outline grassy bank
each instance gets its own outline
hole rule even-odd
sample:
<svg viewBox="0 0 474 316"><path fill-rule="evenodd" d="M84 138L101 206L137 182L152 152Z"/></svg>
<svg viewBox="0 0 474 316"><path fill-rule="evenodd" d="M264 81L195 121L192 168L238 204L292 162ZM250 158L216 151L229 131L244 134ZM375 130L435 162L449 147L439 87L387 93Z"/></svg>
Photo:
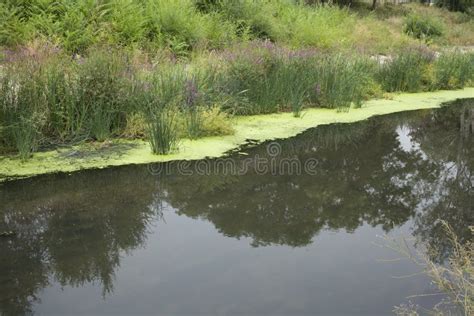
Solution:
<svg viewBox="0 0 474 316"><path fill-rule="evenodd" d="M473 20L469 14L412 4L401 6L384 5L370 11L364 3L353 3L352 7L319 4L312 1L148 0L68 1L26 1L8 0L0 4L0 95L0 155L16 155L26 161L36 152L88 142L103 142L115 139L147 139L154 154L167 154L179 152L181 140L234 134L232 116L290 112L297 118L308 108L334 108L341 111L360 106L368 99L387 97L387 93L433 91L441 89L459 89L474 83L474 54L448 47L452 45L470 45L474 34Z"/></svg>
<svg viewBox="0 0 474 316"><path fill-rule="evenodd" d="M93 140L101 142L115 138L148 138L154 153L167 154L179 150L178 141L183 138L194 139L207 136L233 134L230 116L292 112L294 117L299 117L303 109L315 107L333 108L344 111L351 107L360 107L365 100L382 96L387 92L403 92L432 91L440 89L457 89L472 84L474 77L474 54L447 50L438 58L426 47L413 47L400 51L388 61L382 62L362 54L322 53L314 49L295 50L266 41L242 44L217 52L213 52L190 61L150 60L147 56L110 48L95 49L88 52L87 57L72 56L44 46L34 51L23 51L11 56L2 64L0 80L0 149L5 154L17 152L24 161L34 152L63 145L71 145Z"/></svg>
<svg viewBox="0 0 474 316"><path fill-rule="evenodd" d="M474 27L471 15L417 4L395 5L379 5L373 12L365 2L347 1L335 1L333 6L318 1L278 0L173 0L101 0L76 1L70 0L34 0L30 1L6 0L0 4L0 46L26 45L35 40L45 40L72 53L81 53L98 44L118 45L146 50L167 49L179 56L188 55L194 51L225 48L230 44L258 39L266 39L296 48L313 47L324 49L355 49L373 53L389 52L393 49L416 43L421 39L436 45L473 45Z"/></svg>
<svg viewBox="0 0 474 316"><path fill-rule="evenodd" d="M131 164L141 164L181 160L190 160L203 159L207 157L219 157L227 152L238 148L250 139L257 143L269 140L295 136L305 130L319 125L335 123L348 123L363 120L373 116L419 109L435 108L446 102L461 98L474 98L474 88L466 88L461 90L415 93L406 93L397 95L392 99L381 99L368 101L361 108L340 112L334 109L313 108L305 110L304 115L297 119L290 113L284 113L234 117L231 122L235 132L231 135L208 137L195 140L185 139L180 141L180 150L168 155L153 155L148 143L141 140L119 140L101 143L85 143L80 145L64 147L48 151L36 153L31 159L24 161L17 157L0 157L0 181L55 172L70 172L85 169L101 168Z"/></svg>

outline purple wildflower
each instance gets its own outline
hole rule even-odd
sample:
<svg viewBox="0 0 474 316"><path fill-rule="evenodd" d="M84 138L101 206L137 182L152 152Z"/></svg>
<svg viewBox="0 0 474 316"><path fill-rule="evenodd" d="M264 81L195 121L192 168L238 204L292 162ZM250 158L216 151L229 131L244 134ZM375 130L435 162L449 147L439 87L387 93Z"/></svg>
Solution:
<svg viewBox="0 0 474 316"><path fill-rule="evenodd" d="M189 107L193 107L196 103L199 96L199 93L197 85L194 78L190 78L192 79L187 79L185 83L185 101L187 106Z"/></svg>

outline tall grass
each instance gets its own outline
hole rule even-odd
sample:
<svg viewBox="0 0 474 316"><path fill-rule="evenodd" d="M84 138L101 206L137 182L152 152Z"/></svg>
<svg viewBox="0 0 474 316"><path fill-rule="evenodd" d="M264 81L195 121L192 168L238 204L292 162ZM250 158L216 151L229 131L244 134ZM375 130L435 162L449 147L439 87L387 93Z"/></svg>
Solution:
<svg viewBox="0 0 474 316"><path fill-rule="evenodd" d="M120 55L113 51L92 51L90 56L78 65L77 91L78 97L76 109L77 134L83 132L87 135L100 141L109 138L114 131L122 128L126 122L123 114L126 110L128 100L127 99L127 76L131 76L131 70L126 59L126 55Z"/></svg>
<svg viewBox="0 0 474 316"><path fill-rule="evenodd" d="M4 137L4 142L8 147L15 147L22 159L27 159L38 146L41 135L41 131L44 125L44 114L43 107L46 101L45 95L43 94L44 82L43 70L34 59L29 61L2 69L3 72L0 85L1 92L0 97L1 125L5 128Z"/></svg>
<svg viewBox="0 0 474 316"><path fill-rule="evenodd" d="M144 56L134 56L131 52L114 48L97 48L89 50L87 56L69 55L54 47L42 50L22 50L7 54L0 68L0 143L3 151L17 151L24 160L39 148L60 144L70 144L88 140L101 141L127 134L138 137L147 134L154 153L167 153L175 148L179 137L195 139L207 135L231 133L226 114L248 115L291 111L295 117L300 116L303 109L311 107L324 107L342 110L361 105L364 100L379 95L383 88L387 91L417 91L436 88L456 88L472 83L473 54L445 53L437 60L431 59L431 54L418 50L407 50L382 66L364 55L328 54L312 49L294 50L265 41L253 42L203 56L190 63L159 60L153 63Z"/></svg>
<svg viewBox="0 0 474 316"><path fill-rule="evenodd" d="M230 52L224 53L225 61L228 65L225 79L226 83L226 91L235 101L227 104L235 114L243 114L270 113L282 110L292 110L297 117L304 106L322 106L332 108L348 108L352 104L359 105L370 93L367 88L374 86L374 75L377 70L377 64L367 58L340 54L332 55L319 53L314 50L290 50L278 47L268 42L264 42Z"/></svg>
<svg viewBox="0 0 474 316"><path fill-rule="evenodd" d="M147 122L147 131L150 145L153 153L158 154L167 154L177 149L178 141L177 123L175 110L168 108L161 109L159 108L150 109L150 110Z"/></svg>
<svg viewBox="0 0 474 316"><path fill-rule="evenodd" d="M378 77L384 88L387 92L404 91L413 92L422 90L425 83L425 76L427 71L427 67L433 60L434 56L431 52L419 49L408 49L401 52L390 61L383 64L379 72Z"/></svg>
<svg viewBox="0 0 474 316"><path fill-rule="evenodd" d="M461 88L470 82L474 82L474 53L464 53L457 51L452 52L445 52L438 58L434 64L435 80L435 88L440 89L452 89Z"/></svg>
<svg viewBox="0 0 474 316"><path fill-rule="evenodd" d="M423 313L438 315L451 314L450 311L454 305L462 315L471 315L474 311L474 244L470 241L464 244L459 241L458 237L446 222L440 221L444 232L444 236L448 242L452 250L447 263L442 265L435 262L431 259L431 255L435 254L440 249L430 249L428 245L420 245L422 249L415 252L407 246L406 240L387 239L386 246L400 253L403 257L411 259L415 263L422 268L424 274L431 278L432 281L442 293L446 294L447 298L439 302L433 310L426 311ZM399 315L419 315L416 309L409 306L402 305L395 308L394 312ZM474 227L471 227L471 234L474 233Z"/></svg>

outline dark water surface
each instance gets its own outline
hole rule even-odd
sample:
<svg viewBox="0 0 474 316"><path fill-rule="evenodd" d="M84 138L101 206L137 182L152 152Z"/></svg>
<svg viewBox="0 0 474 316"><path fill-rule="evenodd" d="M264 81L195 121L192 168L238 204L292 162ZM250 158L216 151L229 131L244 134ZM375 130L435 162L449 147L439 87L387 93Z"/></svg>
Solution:
<svg viewBox="0 0 474 316"><path fill-rule="evenodd" d="M421 270L408 260L385 262L379 260L399 257L393 250L378 246L382 235L416 237L439 250L436 260L441 261L451 252L438 223L440 218L449 222L462 240L469 239L468 225L473 223L474 103L465 101L439 110L418 111L375 118L364 122L319 127L291 139L244 149L226 159L144 166L131 166L67 174L51 175L0 184L0 231L14 230L16 237L0 239L0 315L33 313L42 315L101 314L206 315L218 314L271 315L390 315L394 306L408 302L406 296L436 292L428 279L420 275L401 279L393 277L415 273ZM429 308L440 299L433 296L411 300Z"/></svg>

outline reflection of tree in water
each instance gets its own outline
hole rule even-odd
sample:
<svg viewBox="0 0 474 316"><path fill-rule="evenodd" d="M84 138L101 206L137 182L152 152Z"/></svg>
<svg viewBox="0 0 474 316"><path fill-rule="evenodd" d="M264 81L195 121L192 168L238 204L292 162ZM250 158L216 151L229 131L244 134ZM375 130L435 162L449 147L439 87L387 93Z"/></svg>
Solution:
<svg viewBox="0 0 474 316"><path fill-rule="evenodd" d="M418 168L418 156L404 151L399 145L395 128L398 121L391 119L379 119L352 125L339 125L322 127L289 140L281 142L283 158L297 156L299 160L304 162L309 158L316 158L319 162L316 176L303 173L298 176L265 174L259 175L252 171L242 176L221 175L182 177L174 177L168 180L168 199L178 212L193 217L205 218L213 222L219 231L228 236L252 238L254 246L274 243L301 246L308 244L321 229L344 229L351 232L366 221L372 225L381 225L386 230L403 223L414 214L417 198L406 178ZM265 146L249 150L247 158L256 155L267 156Z"/></svg>
<svg viewBox="0 0 474 316"><path fill-rule="evenodd" d="M428 244L438 255L437 261L441 261L449 255L451 246L445 237L439 219L443 219L451 226L462 243L472 238L468 225L474 225L474 213L473 209L474 201L474 177L473 173L474 167L474 108L472 100L460 101L455 106L445 107L437 111L428 119L420 122L418 128L413 129L411 135L414 141L418 143L432 165L432 168L426 170L426 174L420 174L418 180L426 195L426 202L416 219L416 227L415 234Z"/></svg>
<svg viewBox="0 0 474 316"><path fill-rule="evenodd" d="M120 252L129 251L145 243L148 223L159 213L162 204L174 206L179 214L209 220L224 235L237 238L248 237L254 246L279 244L297 247L307 245L322 229L354 231L364 223L381 227L387 231L415 217L415 233L445 253L449 253L436 220L443 217L465 239L468 223L473 223L472 204L473 137L465 129L460 133L461 117L466 122L472 121L472 107L463 114L461 107L457 105L442 110L400 114L352 124L321 127L280 143L283 153L275 159L296 157L303 162L310 158L317 158L316 176L303 173L295 176L281 170L282 175L258 175L253 168L245 175L219 174L186 176L175 173L160 178L149 175L145 167L128 167L79 173L72 176L52 176L8 184L8 190L0 190L0 230L7 228L18 232L12 240L0 240L0 314L21 314L28 310L37 293L49 285L49 279L55 279L62 285L80 286L90 282L101 282L104 295L113 289L114 273L120 266ZM244 164L244 159L257 155L269 158L264 145L247 150L248 156L235 156L237 163ZM400 140L400 126L407 130L411 149L404 147Z"/></svg>
<svg viewBox="0 0 474 316"><path fill-rule="evenodd" d="M311 158L318 159L317 176L312 176L304 173L298 176L282 175L259 175L252 171L242 176L226 175L171 177L167 179L167 199L183 215L210 220L226 236L252 238L252 245L282 244L297 246L307 245L321 229L342 229L353 231L365 222L373 226L379 225L387 231L406 222L416 214L417 227L415 234L428 238L433 246L444 241L435 220L445 218L467 239L467 225L472 222L472 140L460 139L459 117L466 116L458 104L435 112L426 111L394 115L356 124L340 125L321 127L292 139L281 142L283 158L297 157L301 161ZM249 157L256 155L269 158L264 145L247 151ZM408 130L410 149L405 148L400 139L401 129ZM455 177L446 177L449 168L456 170ZM447 136L451 138L447 146L446 141Z"/></svg>
<svg viewBox="0 0 474 316"><path fill-rule="evenodd" d="M55 184L42 183L37 185L31 179L30 192L24 192L19 186L12 189L8 200L0 194L0 200L8 202L0 211L1 218L0 229L7 227L17 232L16 237L7 241L0 239L0 285L0 314L22 314L28 311L31 303L37 300L36 293L48 286L50 278L57 280L61 285L81 286L92 282L102 284L103 294L113 291L114 271L120 266L120 253L136 248L145 242L147 225L155 214L147 206L149 202L148 197L129 189L146 183L130 183L125 180L119 183L109 182L110 177L90 177L88 173L77 175L70 180L63 176L60 180L51 177ZM117 175L121 171L110 171L110 176ZM153 184L148 186L151 191Z"/></svg>

